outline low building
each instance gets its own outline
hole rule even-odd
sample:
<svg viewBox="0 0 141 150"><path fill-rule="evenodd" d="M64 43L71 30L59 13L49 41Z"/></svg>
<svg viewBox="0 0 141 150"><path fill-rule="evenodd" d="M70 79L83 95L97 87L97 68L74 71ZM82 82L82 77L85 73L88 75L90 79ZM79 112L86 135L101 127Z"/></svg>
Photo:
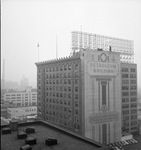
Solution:
<svg viewBox="0 0 141 150"><path fill-rule="evenodd" d="M7 116L9 119L13 119L13 118L17 119L21 119L26 117L30 115L37 115L37 106L27 106L23 107L13 107L9 108L11 107L7 108Z"/></svg>
<svg viewBox="0 0 141 150"><path fill-rule="evenodd" d="M9 91L5 92L4 97L4 101L7 102L11 102L9 103L14 104L14 106L20 107L23 106L36 106L37 104L37 91L36 93L35 89L31 89L33 88L28 86L25 90L26 91Z"/></svg>

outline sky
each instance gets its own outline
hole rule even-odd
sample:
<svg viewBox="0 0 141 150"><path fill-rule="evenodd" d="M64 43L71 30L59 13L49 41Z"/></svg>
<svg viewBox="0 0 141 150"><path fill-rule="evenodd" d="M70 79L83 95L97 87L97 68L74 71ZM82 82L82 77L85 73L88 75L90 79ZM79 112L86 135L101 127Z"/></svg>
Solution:
<svg viewBox="0 0 141 150"><path fill-rule="evenodd" d="M20 82L23 76L23 75L28 78L30 82L36 82L37 76L37 70L35 62L42 61L56 58L56 38L57 42L58 57L65 57L70 55L71 51L71 32L75 30L91 33L126 39L134 41L134 61L137 65L138 73L138 87L141 87L141 20L141 0L2 0L1 3L1 69L2 71L3 59L5 59L5 81L16 81ZM39 56L38 53L38 49L37 45L39 41Z"/></svg>

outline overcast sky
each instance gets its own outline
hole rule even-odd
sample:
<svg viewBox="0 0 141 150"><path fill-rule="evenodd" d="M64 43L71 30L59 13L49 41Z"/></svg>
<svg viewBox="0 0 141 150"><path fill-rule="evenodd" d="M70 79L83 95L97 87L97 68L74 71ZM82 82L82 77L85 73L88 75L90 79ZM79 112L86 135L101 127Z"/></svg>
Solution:
<svg viewBox="0 0 141 150"><path fill-rule="evenodd" d="M71 49L71 31L76 30L80 31L80 27L82 27L82 31L97 34L132 40L134 41L134 59L138 66L138 84L141 88L141 0L1 0L1 61L5 58L5 79L8 81L20 81L23 75L28 78L30 82L36 81L36 75L37 77L35 62L39 61L38 60L38 53L37 44L39 41L39 60L41 61L50 59L54 59L56 56L56 36L57 34L58 56L59 57L69 56ZM1 65L4 63L2 61Z"/></svg>

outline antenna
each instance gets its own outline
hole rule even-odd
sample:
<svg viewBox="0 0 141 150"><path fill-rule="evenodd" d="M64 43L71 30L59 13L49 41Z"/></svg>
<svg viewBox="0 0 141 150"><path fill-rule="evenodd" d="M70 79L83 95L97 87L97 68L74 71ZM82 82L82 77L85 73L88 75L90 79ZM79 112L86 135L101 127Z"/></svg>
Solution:
<svg viewBox="0 0 141 150"><path fill-rule="evenodd" d="M58 45L57 41L58 43L57 38L57 34L56 36L56 58L57 60L57 56L58 52L57 54L58 50L58 46L57 43Z"/></svg>
<svg viewBox="0 0 141 150"><path fill-rule="evenodd" d="M82 49L82 24L80 27L80 52Z"/></svg>
<svg viewBox="0 0 141 150"><path fill-rule="evenodd" d="M2 80L2 88L5 89L5 59L3 59L3 67Z"/></svg>

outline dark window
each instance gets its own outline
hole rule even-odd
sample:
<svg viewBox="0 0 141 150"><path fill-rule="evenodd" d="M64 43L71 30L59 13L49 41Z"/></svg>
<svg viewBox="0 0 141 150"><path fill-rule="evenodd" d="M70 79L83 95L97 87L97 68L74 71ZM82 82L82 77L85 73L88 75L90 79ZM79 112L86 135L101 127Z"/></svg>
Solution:
<svg viewBox="0 0 141 150"><path fill-rule="evenodd" d="M128 90L130 88L127 86L122 86L122 90Z"/></svg>
<svg viewBox="0 0 141 150"><path fill-rule="evenodd" d="M136 74L130 74L130 78L136 78Z"/></svg>
<svg viewBox="0 0 141 150"><path fill-rule="evenodd" d="M135 72L137 70L135 68L131 68L130 70L131 72Z"/></svg>
<svg viewBox="0 0 141 150"><path fill-rule="evenodd" d="M128 72L128 68L122 68L122 72Z"/></svg>
<svg viewBox="0 0 141 150"><path fill-rule="evenodd" d="M129 96L129 92L122 92L122 96Z"/></svg>
<svg viewBox="0 0 141 150"><path fill-rule="evenodd" d="M128 78L128 74L122 74L122 78Z"/></svg>
<svg viewBox="0 0 141 150"><path fill-rule="evenodd" d="M106 84L103 84L102 87L102 105L106 105Z"/></svg>

